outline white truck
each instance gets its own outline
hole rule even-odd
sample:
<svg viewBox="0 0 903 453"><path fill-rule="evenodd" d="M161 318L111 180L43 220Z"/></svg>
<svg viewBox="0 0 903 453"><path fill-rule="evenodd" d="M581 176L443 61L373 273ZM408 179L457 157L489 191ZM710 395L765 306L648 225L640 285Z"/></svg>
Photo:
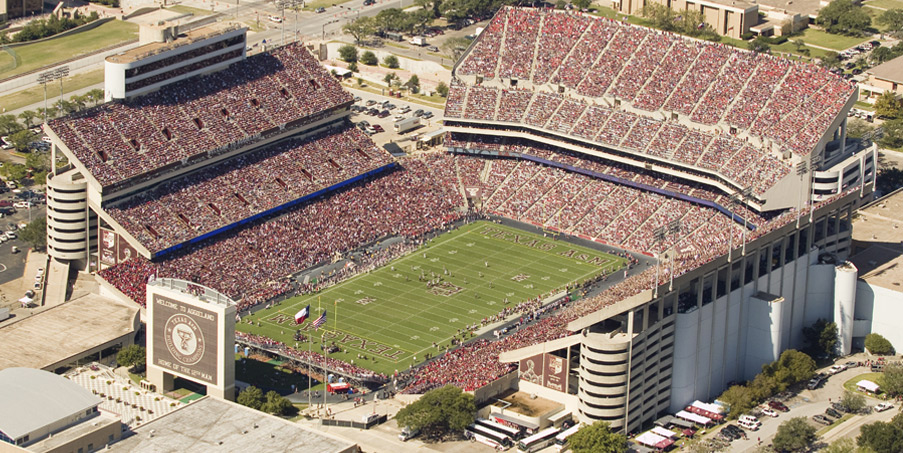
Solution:
<svg viewBox="0 0 903 453"><path fill-rule="evenodd" d="M416 117L404 118L406 119L399 120L394 123L394 131L399 134L405 133L420 126L420 118Z"/></svg>
<svg viewBox="0 0 903 453"><path fill-rule="evenodd" d="M420 46L422 47L427 45L427 42L425 37L421 36L413 36L410 42L413 45Z"/></svg>

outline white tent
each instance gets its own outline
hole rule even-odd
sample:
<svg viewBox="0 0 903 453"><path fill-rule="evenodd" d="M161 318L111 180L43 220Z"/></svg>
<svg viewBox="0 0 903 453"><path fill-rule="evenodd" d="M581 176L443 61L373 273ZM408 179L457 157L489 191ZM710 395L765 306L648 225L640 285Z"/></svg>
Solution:
<svg viewBox="0 0 903 453"><path fill-rule="evenodd" d="M637 436L636 441L640 443L645 445L654 447L661 442L668 439L650 431L647 431Z"/></svg>
<svg viewBox="0 0 903 453"><path fill-rule="evenodd" d="M725 411L724 407L716 404L706 403L697 400L692 403L692 406L714 413L719 414L723 414Z"/></svg>
<svg viewBox="0 0 903 453"><path fill-rule="evenodd" d="M873 393L877 393L880 387L875 383L871 381L867 380L861 380L857 383L857 387L868 391Z"/></svg>
<svg viewBox="0 0 903 453"><path fill-rule="evenodd" d="M707 425L712 422L710 418L691 413L683 410L682 410L674 414L678 417L701 425Z"/></svg>
<svg viewBox="0 0 903 453"><path fill-rule="evenodd" d="M671 438L676 437L677 434L670 430L661 427L655 426L651 431L651 432L664 437L667 438Z"/></svg>
<svg viewBox="0 0 903 453"><path fill-rule="evenodd" d="M24 307L27 306L35 300L27 295L17 301Z"/></svg>

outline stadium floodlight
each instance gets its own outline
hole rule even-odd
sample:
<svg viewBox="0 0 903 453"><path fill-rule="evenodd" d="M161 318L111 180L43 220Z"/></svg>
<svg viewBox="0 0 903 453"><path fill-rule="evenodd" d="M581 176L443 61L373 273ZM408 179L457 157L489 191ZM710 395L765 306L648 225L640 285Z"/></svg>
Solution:
<svg viewBox="0 0 903 453"><path fill-rule="evenodd" d="M294 26L295 30L295 38L297 41L298 25L298 8L304 6L304 0L278 0L276 4L277 7L281 8L282 41L282 45L285 45L285 12L286 6L295 10L295 22Z"/></svg>
<svg viewBox="0 0 903 453"><path fill-rule="evenodd" d="M39 83L43 85L44 91L44 122L46 125L47 119L47 112L48 108L47 103L47 84L58 79L60 82L60 103L62 103L63 97L63 90L62 79L69 75L69 66L65 65L39 74L36 80Z"/></svg>
<svg viewBox="0 0 903 453"><path fill-rule="evenodd" d="M805 185L804 184L804 176L809 172L808 166L806 161L801 161L796 164L796 172L800 179L801 186ZM796 226L798 228L800 223L802 208L802 194L800 190L798 205L797 219Z"/></svg>

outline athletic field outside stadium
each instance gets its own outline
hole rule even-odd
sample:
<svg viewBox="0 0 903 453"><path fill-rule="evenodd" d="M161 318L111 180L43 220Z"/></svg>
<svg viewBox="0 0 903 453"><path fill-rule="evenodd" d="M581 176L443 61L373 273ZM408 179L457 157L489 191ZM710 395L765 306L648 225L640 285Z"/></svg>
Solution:
<svg viewBox="0 0 903 453"><path fill-rule="evenodd" d="M408 368L416 357L421 362L427 353L436 354L435 342L444 350L459 330L528 299L550 294L554 290L623 268L628 260L607 253L487 221L479 221L436 237L419 249L368 273L362 274L315 294L287 299L280 304L248 315L235 327L239 331L266 336L302 350L307 348L306 342L296 342L293 337L296 330L311 338L313 351L320 352L321 337L328 344L335 342L342 351L328 355L385 374ZM311 307L310 317L299 326L294 323L294 315L309 303ZM327 323L316 332L311 324L327 309Z"/></svg>

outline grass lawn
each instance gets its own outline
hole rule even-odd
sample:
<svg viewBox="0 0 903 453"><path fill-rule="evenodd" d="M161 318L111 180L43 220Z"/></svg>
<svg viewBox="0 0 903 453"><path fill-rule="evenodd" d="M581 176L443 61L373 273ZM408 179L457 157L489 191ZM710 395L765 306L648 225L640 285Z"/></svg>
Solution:
<svg viewBox="0 0 903 453"><path fill-rule="evenodd" d="M13 49L18 56L18 66L14 67L12 56L5 52L0 52L0 77L8 77L56 63L67 59L111 46L137 37L138 25L117 20L103 24L96 28L61 38L38 43L21 46Z"/></svg>
<svg viewBox="0 0 903 453"><path fill-rule="evenodd" d="M847 420L853 417L853 414L846 413L840 418L835 420L831 425L826 426L822 428L816 432L816 436L822 436L834 428L838 426Z"/></svg>
<svg viewBox="0 0 903 453"><path fill-rule="evenodd" d="M889 9L903 9L903 0L869 0L863 3L866 6L873 6L878 8Z"/></svg>
<svg viewBox="0 0 903 453"><path fill-rule="evenodd" d="M821 30L811 28L807 28L800 37L795 37L795 39L803 39L808 44L834 49L840 51L857 45L868 40L868 38L852 37L840 35L830 34Z"/></svg>
<svg viewBox="0 0 903 453"><path fill-rule="evenodd" d="M382 373L391 374L393 370L406 368L425 354L437 352L434 343L444 348L459 331L520 302L561 288L570 283L583 281L604 272L612 272L625 266L624 259L605 253L489 222L477 222L437 237L416 251L372 272L360 275L315 295L297 297L249 316L236 326L237 330L266 336L293 345L294 314L309 304L311 308L310 318L298 329L313 340L313 350L320 351L321 341L339 346L342 351L329 355ZM311 322L327 309L327 323L321 331L315 332ZM430 286L422 277L438 282ZM302 342L295 347L303 349L307 346Z"/></svg>
<svg viewBox="0 0 903 453"><path fill-rule="evenodd" d="M202 16L215 14L209 10L181 5L170 6L164 9L176 12L186 14L192 14L196 16Z"/></svg>
<svg viewBox="0 0 903 453"><path fill-rule="evenodd" d="M862 380L867 380L875 383L879 385L879 387L883 386L883 373L877 372L879 373L868 373L857 376L847 381L843 385L845 389L865 395L865 393L859 391L857 387L856 383ZM874 395L868 395L874 397Z"/></svg>
<svg viewBox="0 0 903 453"><path fill-rule="evenodd" d="M42 86L35 86L30 88L18 91L12 94L0 97L0 105L8 111L14 110L38 103L43 101L44 91ZM97 70L80 74L63 79L63 90L64 96L75 91L103 82L104 72L103 68ZM59 95L59 86L57 81L53 84L50 84L47 91L48 97L54 97Z"/></svg>
<svg viewBox="0 0 903 453"><path fill-rule="evenodd" d="M595 5L593 7L594 10L589 13L590 14L599 17L605 17L611 19L618 20L625 15L619 13L612 8Z"/></svg>
<svg viewBox="0 0 903 453"><path fill-rule="evenodd" d="M330 9L333 6L343 4L350 0L313 0L305 2L304 11L315 11L317 8L322 7L326 8L326 12L321 14L327 14L337 12ZM345 11L345 9L341 9L338 11Z"/></svg>

